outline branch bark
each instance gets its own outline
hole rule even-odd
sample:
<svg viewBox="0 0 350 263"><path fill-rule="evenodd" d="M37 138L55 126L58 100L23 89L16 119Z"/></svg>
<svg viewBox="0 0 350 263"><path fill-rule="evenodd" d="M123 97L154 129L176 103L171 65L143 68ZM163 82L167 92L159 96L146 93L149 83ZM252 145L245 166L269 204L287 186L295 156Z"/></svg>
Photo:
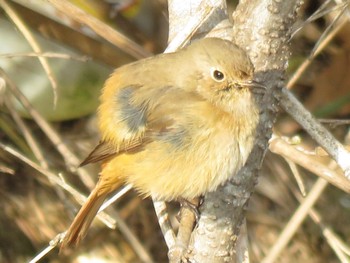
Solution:
<svg viewBox="0 0 350 263"><path fill-rule="evenodd" d="M301 6L301 1L249 0L251 1L241 1L233 15L234 24L233 31L234 42L241 47L246 49L255 67L256 79L267 86L268 90L264 96L257 98L261 111L255 147L245 167L224 186L219 188L216 192L208 193L201 208L201 216L197 226L193 233L188 255L190 262L235 262L235 243L238 237L240 226L244 218L244 210L257 182L257 174L268 146L268 141L271 135L271 131L277 112L277 101L273 94L283 87L283 77L290 54L288 47L288 42L290 35L290 29L296 18L297 9Z"/></svg>

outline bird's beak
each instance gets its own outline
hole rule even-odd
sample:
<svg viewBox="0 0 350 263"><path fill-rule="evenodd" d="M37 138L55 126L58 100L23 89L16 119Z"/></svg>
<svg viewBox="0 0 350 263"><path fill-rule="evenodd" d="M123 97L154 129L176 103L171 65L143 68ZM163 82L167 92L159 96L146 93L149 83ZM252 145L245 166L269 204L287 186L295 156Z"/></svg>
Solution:
<svg viewBox="0 0 350 263"><path fill-rule="evenodd" d="M258 82L254 80L249 80L241 82L237 83L243 87L247 87L250 88L251 92L259 94L263 94L265 93L267 89L266 86L265 86Z"/></svg>

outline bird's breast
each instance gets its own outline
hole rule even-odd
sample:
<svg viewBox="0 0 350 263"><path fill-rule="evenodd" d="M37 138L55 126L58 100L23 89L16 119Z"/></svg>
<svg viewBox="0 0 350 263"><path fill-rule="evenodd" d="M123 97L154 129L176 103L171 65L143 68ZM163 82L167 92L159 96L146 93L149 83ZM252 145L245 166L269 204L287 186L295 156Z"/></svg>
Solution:
<svg viewBox="0 0 350 263"><path fill-rule="evenodd" d="M239 128L224 120L215 120L219 123L210 123L210 119L201 125L197 123L193 126L187 126L187 128L179 129L179 133L175 133L170 136L158 139L148 144L143 152L129 157L134 159L131 163L132 165L125 169L126 180L134 186L141 194L150 195L162 200L172 200L180 197L188 199L194 198L214 190L237 172L244 164L250 152L253 145L254 135L253 131L242 133L243 126Z"/></svg>

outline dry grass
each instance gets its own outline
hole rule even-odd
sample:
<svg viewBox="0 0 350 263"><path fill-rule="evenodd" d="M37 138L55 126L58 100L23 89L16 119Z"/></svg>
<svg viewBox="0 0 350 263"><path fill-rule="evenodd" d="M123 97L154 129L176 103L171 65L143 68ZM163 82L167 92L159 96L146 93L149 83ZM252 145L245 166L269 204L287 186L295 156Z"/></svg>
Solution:
<svg viewBox="0 0 350 263"><path fill-rule="evenodd" d="M0 197L0 262L27 262L43 250L56 235L66 230L82 202L97 178L99 166L89 166L85 170L75 169L80 160L91 150L98 139L94 116L64 121L48 122L37 112L29 107L31 119L23 119L15 114L12 96L19 96L15 86L8 82L6 88L0 80L0 121ZM250 202L247 214L251 262L261 262L275 244L286 243L277 262L350 262L348 242L350 234L349 218L350 214L350 200L346 181L326 183L319 176L328 176L316 168L323 167L338 175L340 171L336 165L298 125L283 112L274 128L276 139L288 142L284 153L272 146L265 160L256 191ZM301 29L293 38L293 54L290 64L290 81L288 87L292 89L307 108L321 118L348 119L350 115L350 76L349 72L350 44L350 27L348 11L342 12L344 5L339 3L326 5L317 20L301 25ZM102 219L117 227L113 231L100 220L96 220L87 237L78 248L58 255L58 249L53 249L42 262L91 262L133 262L139 262L150 257L156 262L167 262L167 249L155 216L151 199L141 200L133 191L129 191L118 202L107 209ZM135 43L115 49L119 42L113 38L112 45L97 37L87 37L80 33L70 34L70 30L40 15L32 23L28 17L35 16L35 12L7 1L0 1L2 8L6 3L21 18L26 18L24 25L52 39L56 36L61 42L64 35L76 37L64 40L66 44L79 42L83 53L114 67L159 50L165 44L154 40L165 39L164 29L154 29L154 36L140 35L140 27L137 35L128 35ZM348 124L333 126L325 124L342 143L349 144ZM300 20L305 22L322 5L317 1L306 1ZM29 163L8 151L3 145L8 145L36 164ZM120 53L113 61L103 54L103 50ZM174 226L177 208L174 203L170 209ZM298 177L306 196L302 196L294 176ZM164 6L160 5L159 10L155 15L157 19L164 18L162 14ZM105 15L106 6L99 6L100 13ZM125 27L135 25L124 19ZM103 38L103 22L98 27ZM98 47L87 52L89 45ZM71 28L78 26L71 20ZM124 34L119 40L125 44ZM6 68L0 77L5 78ZM9 19L3 13L1 19ZM86 20L92 17L81 17ZM129 33L135 30L124 30Z"/></svg>

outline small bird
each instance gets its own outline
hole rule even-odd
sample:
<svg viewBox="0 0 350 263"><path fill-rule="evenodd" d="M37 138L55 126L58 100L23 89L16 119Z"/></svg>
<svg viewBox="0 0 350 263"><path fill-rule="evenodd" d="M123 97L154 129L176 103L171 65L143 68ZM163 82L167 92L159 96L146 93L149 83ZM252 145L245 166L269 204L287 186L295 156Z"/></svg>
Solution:
<svg viewBox="0 0 350 263"><path fill-rule="evenodd" d="M262 86L253 81L253 65L244 51L231 42L217 38L207 38L197 41L185 48L173 53L162 54L123 66L114 71L104 85L98 111L98 123L102 140L81 165L102 161L102 168L96 186L78 213L63 239L61 247L78 244L85 235L91 223L108 194L125 183L131 184L143 197L152 196L157 199L167 201L182 199L189 200L214 190L237 172L244 165L253 146L259 115L258 107L252 93L261 92Z"/></svg>

